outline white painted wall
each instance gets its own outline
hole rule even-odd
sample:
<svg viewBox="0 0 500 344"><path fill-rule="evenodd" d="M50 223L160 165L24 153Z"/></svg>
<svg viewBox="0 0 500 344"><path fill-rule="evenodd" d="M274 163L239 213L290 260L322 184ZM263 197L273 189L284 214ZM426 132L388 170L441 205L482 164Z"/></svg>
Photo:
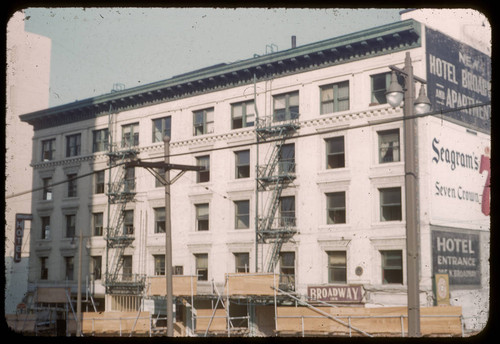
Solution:
<svg viewBox="0 0 500 344"><path fill-rule="evenodd" d="M50 67L50 56L51 40L45 37L24 31L24 13L20 11L13 14L7 25L7 46L6 55L7 59L6 88L6 136L5 197L30 190L30 185L28 181L32 179L32 169L29 165L31 159L32 143L28 138L33 137L33 130L30 125L19 120L19 115L48 107L48 98ZM6 221L5 232L5 257L6 265L5 313L15 313L17 304L21 302L27 287L28 258L30 250L30 240L31 226L30 222L26 220L22 251L22 261L18 263L13 262L15 213L31 213L31 193L6 199L5 217Z"/></svg>

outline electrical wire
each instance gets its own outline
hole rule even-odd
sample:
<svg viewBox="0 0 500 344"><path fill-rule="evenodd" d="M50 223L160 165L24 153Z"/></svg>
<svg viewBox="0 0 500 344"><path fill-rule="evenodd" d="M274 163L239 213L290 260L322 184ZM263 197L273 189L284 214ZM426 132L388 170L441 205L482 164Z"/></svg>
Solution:
<svg viewBox="0 0 500 344"><path fill-rule="evenodd" d="M400 116L383 120L376 123L365 123L347 127L329 129L319 132L315 132L287 137L285 140L297 139L319 135L323 135L340 131L344 131L363 128L401 121L408 120L430 116L471 109L477 107L490 105L491 101L490 102L482 103L464 106L451 109L439 110L422 114L415 114L411 116ZM71 181L90 176L99 172L106 171L112 168L126 164L126 162L122 162L110 166L100 170L96 170L88 173L76 176L70 179L66 179L62 181L55 182L51 184L11 195L5 197L6 200L45 189L54 186L66 183ZM223 147L204 149L196 151L192 151L183 153L170 154L168 157L174 157L204 153L250 146L275 142L283 140L281 137L277 139L269 139L262 142L257 142L245 143ZM145 160L158 159L167 157L162 155L157 157L141 158L141 161Z"/></svg>

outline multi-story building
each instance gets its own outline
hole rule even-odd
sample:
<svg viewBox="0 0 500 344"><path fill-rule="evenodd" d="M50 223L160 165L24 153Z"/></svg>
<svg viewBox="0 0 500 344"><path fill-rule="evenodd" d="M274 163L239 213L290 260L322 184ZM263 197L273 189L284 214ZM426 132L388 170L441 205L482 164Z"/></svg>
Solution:
<svg viewBox="0 0 500 344"><path fill-rule="evenodd" d="M402 66L409 51L415 75L425 79L434 110L442 109L441 113L417 118L417 127L420 305L432 306L437 298L433 290L434 274L448 274L452 304L463 306L467 328L476 329L484 325L489 289L489 192L485 153L489 148L489 93L490 57L414 20L407 20L234 63L221 64L150 84L23 115L22 119L34 126L33 151L33 187L41 189L33 195L33 228L29 283L32 291L35 286L69 286L76 292L79 235L83 236L82 275L95 299L107 310L138 309L149 276L165 275L165 189L155 173L139 166L124 168L125 161L164 161L164 136L170 136L170 163L205 166L201 172L187 172L171 184L173 256L174 274L197 276L198 294L213 294L213 283L221 289L227 272L277 272L280 276L280 288L303 297L318 298L317 291L331 296L346 286L352 286L350 303L366 307L407 305L404 142L402 108L391 108L384 97L391 80L390 66ZM484 106L454 111L448 109L486 102Z"/></svg>
<svg viewBox="0 0 500 344"><path fill-rule="evenodd" d="M22 306L22 301L27 291L28 263L30 251L29 245L30 231L30 222L26 221L22 236L17 236L24 244L20 245L15 243L16 237L16 214L25 214L30 213L32 200L29 192L21 194L29 189L24 181L32 179L32 170L29 166L31 159L32 143L25 138L33 136L33 127L19 119L19 115L33 111L47 108L49 104L50 54L51 42L49 38L24 31L24 13L20 11L13 14L9 21L7 28L7 43L6 58L7 64L6 81L5 152L5 259L5 314L14 314L18 305Z"/></svg>

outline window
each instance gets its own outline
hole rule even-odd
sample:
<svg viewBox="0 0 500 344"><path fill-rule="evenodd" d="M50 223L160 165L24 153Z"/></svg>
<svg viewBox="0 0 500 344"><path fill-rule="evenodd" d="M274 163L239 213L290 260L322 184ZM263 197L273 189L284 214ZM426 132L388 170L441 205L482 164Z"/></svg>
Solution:
<svg viewBox="0 0 500 344"><path fill-rule="evenodd" d="M382 260L382 278L383 284L403 284L403 267L402 250L388 250L386 251L380 251Z"/></svg>
<svg viewBox="0 0 500 344"><path fill-rule="evenodd" d="M326 194L327 198L327 224L337 224L346 223L346 215L345 196L345 192L337 192L331 193Z"/></svg>
<svg viewBox="0 0 500 344"><path fill-rule="evenodd" d="M108 129L106 128L107 129L95 130L92 132L93 136L92 137L92 150L94 153L108 150L108 142L109 136Z"/></svg>
<svg viewBox="0 0 500 344"><path fill-rule="evenodd" d="M134 192L135 190L135 167L129 167L125 169L125 177L124 192Z"/></svg>
<svg viewBox="0 0 500 344"><path fill-rule="evenodd" d="M76 219L76 215L74 214L70 214L72 215L66 215L66 236L67 238L71 238L75 237Z"/></svg>
<svg viewBox="0 0 500 344"><path fill-rule="evenodd" d="M125 210L124 213L123 227L123 231L124 235L133 235L134 233L134 211L132 210Z"/></svg>
<svg viewBox="0 0 500 344"><path fill-rule="evenodd" d="M65 257L65 279L70 281L73 280L74 276L74 257Z"/></svg>
<svg viewBox="0 0 500 344"><path fill-rule="evenodd" d="M41 239L47 240L45 239L50 239L50 216L44 216L40 218L41 220Z"/></svg>
<svg viewBox="0 0 500 344"><path fill-rule="evenodd" d="M291 144L286 144L282 146L281 146L279 154L279 162L278 160L279 168L279 172L280 174L293 173L295 172L295 147L293 143Z"/></svg>
<svg viewBox="0 0 500 344"><path fill-rule="evenodd" d="M77 197L77 178L76 180L77 174L68 174L67 177L67 197Z"/></svg>
<svg viewBox="0 0 500 344"><path fill-rule="evenodd" d="M347 283L346 274L347 269L346 266L346 251L332 251L327 253L328 257L328 283Z"/></svg>
<svg viewBox="0 0 500 344"><path fill-rule="evenodd" d="M173 273L173 275L183 275L183 266L174 266Z"/></svg>
<svg viewBox="0 0 500 344"><path fill-rule="evenodd" d="M195 204L196 212L196 230L199 231L208 231L209 229L209 204L197 204L196 206Z"/></svg>
<svg viewBox="0 0 500 344"><path fill-rule="evenodd" d="M94 188L95 186L94 193L97 194L103 194L105 190L105 173L104 171L100 171L95 173L95 183Z"/></svg>
<svg viewBox="0 0 500 344"><path fill-rule="evenodd" d="M208 281L208 254L195 254L195 258L196 262L195 261L196 269L196 275L198 276L198 280L201 281Z"/></svg>
<svg viewBox="0 0 500 344"><path fill-rule="evenodd" d="M102 236L103 234L103 213L101 212L97 213L93 213L93 219L92 217L93 227L93 235L96 236Z"/></svg>
<svg viewBox="0 0 500 344"><path fill-rule="evenodd" d="M249 227L250 216L249 211L249 202L250 201L247 200L243 201L236 201L234 202L235 206L235 228L238 229L248 229Z"/></svg>
<svg viewBox="0 0 500 344"><path fill-rule="evenodd" d="M380 195L380 221L401 221L402 219L401 191L401 187L396 187L394 188L387 188L379 189Z"/></svg>
<svg viewBox="0 0 500 344"><path fill-rule="evenodd" d="M249 150L245 150L243 151L235 152L236 164L236 173L235 177L238 179L243 178L249 178L250 176L250 152Z"/></svg>
<svg viewBox="0 0 500 344"><path fill-rule="evenodd" d="M102 265L102 257L100 256L93 256L91 257L92 267L92 271L93 279L96 280L100 280L102 276L101 277Z"/></svg>
<svg viewBox="0 0 500 344"><path fill-rule="evenodd" d="M295 227L296 223L295 214L295 198L294 196L290 196L288 197L284 197L280 198L280 227Z"/></svg>
<svg viewBox="0 0 500 344"><path fill-rule="evenodd" d="M201 183L210 181L210 157L208 156L204 156L200 157L196 157L196 165L205 167L205 169L197 172L197 183Z"/></svg>
<svg viewBox="0 0 500 344"><path fill-rule="evenodd" d="M48 267L47 260L48 262L48 257L40 257L40 279L43 280L47 280L48 278Z"/></svg>
<svg viewBox="0 0 500 344"><path fill-rule="evenodd" d="M155 180L155 187L163 187L166 185L164 184L165 178L165 168L156 168L155 170L157 175L154 176Z"/></svg>
<svg viewBox="0 0 500 344"><path fill-rule="evenodd" d="M132 123L134 124L123 125L122 128L122 147L131 148L139 145L139 124L137 123Z"/></svg>
<svg viewBox="0 0 500 344"><path fill-rule="evenodd" d="M74 135L68 135L66 138L66 157L80 156L81 152L81 134L76 134Z"/></svg>
<svg viewBox="0 0 500 344"><path fill-rule="evenodd" d="M42 199L45 200L52 200L52 188L51 184L52 182L52 178L48 177L50 178L44 178L42 179L43 187L43 192Z"/></svg>
<svg viewBox="0 0 500 344"><path fill-rule="evenodd" d="M386 72L384 73L377 74L371 76L371 84L372 88L371 101L373 105L380 104L387 104L386 96L386 92L391 82L391 72ZM401 86L403 86L404 80L402 76L398 76L398 81Z"/></svg>
<svg viewBox="0 0 500 344"><path fill-rule="evenodd" d="M379 161L379 163L396 162L400 161L400 148L399 129L383 131L378 132Z"/></svg>
<svg viewBox="0 0 500 344"><path fill-rule="evenodd" d="M345 152L344 139L343 135L338 137L330 138L325 140L326 144L326 156L327 160L326 164L328 169L342 168L345 167Z"/></svg>
<svg viewBox="0 0 500 344"><path fill-rule="evenodd" d="M232 129L237 129L246 127L250 127L254 125L255 114L254 107L254 100L250 101L242 102L239 103L231 104L232 124Z"/></svg>
<svg viewBox="0 0 500 344"><path fill-rule="evenodd" d="M50 161L54 159L55 157L55 139L52 139L48 140L43 140L42 143L42 161Z"/></svg>
<svg viewBox="0 0 500 344"><path fill-rule="evenodd" d="M235 272L238 273L248 273L249 271L249 253L234 253L235 261Z"/></svg>
<svg viewBox="0 0 500 344"><path fill-rule="evenodd" d="M281 290L288 291L295 291L295 252L280 252L280 279L279 286Z"/></svg>
<svg viewBox="0 0 500 344"><path fill-rule="evenodd" d="M155 119L153 119L153 134L152 132L153 138L153 143L158 142L163 142L163 138L166 136L171 137L171 118L172 117L168 116L166 117Z"/></svg>
<svg viewBox="0 0 500 344"><path fill-rule="evenodd" d="M164 276L165 274L165 255L154 255L154 275L157 276Z"/></svg>
<svg viewBox="0 0 500 344"><path fill-rule="evenodd" d="M299 92L297 91L295 92L273 96L273 103L274 107L273 116L273 121L279 122L280 121L291 120L298 119L299 115Z"/></svg>
<svg viewBox="0 0 500 344"><path fill-rule="evenodd" d="M372 93L371 102L375 104L383 104L387 103L386 97L385 93L390 84L391 78L391 74L389 72L373 75L371 77Z"/></svg>
<svg viewBox="0 0 500 344"><path fill-rule="evenodd" d="M131 281L132 279L132 256L128 255L126 256L122 256L122 267L123 281Z"/></svg>
<svg viewBox="0 0 500 344"><path fill-rule="evenodd" d="M214 109L212 108L206 109L193 112L193 127L194 131L193 135L195 136L213 133L214 129Z"/></svg>
<svg viewBox="0 0 500 344"><path fill-rule="evenodd" d="M164 206L159 208L154 208L155 220L155 226L154 233L164 233L166 232L165 223L165 210Z"/></svg>
<svg viewBox="0 0 500 344"><path fill-rule="evenodd" d="M320 114L326 114L340 111L349 110L349 82L345 80L344 82L323 86L320 88L321 98L321 105Z"/></svg>

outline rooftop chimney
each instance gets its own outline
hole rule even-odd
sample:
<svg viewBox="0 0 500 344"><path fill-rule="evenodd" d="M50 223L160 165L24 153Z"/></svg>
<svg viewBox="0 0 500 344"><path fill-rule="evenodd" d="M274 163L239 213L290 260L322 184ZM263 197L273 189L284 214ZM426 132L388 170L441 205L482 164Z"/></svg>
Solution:
<svg viewBox="0 0 500 344"><path fill-rule="evenodd" d="M291 41L292 49L295 48L296 48L296 36L294 35L292 36L291 37Z"/></svg>

